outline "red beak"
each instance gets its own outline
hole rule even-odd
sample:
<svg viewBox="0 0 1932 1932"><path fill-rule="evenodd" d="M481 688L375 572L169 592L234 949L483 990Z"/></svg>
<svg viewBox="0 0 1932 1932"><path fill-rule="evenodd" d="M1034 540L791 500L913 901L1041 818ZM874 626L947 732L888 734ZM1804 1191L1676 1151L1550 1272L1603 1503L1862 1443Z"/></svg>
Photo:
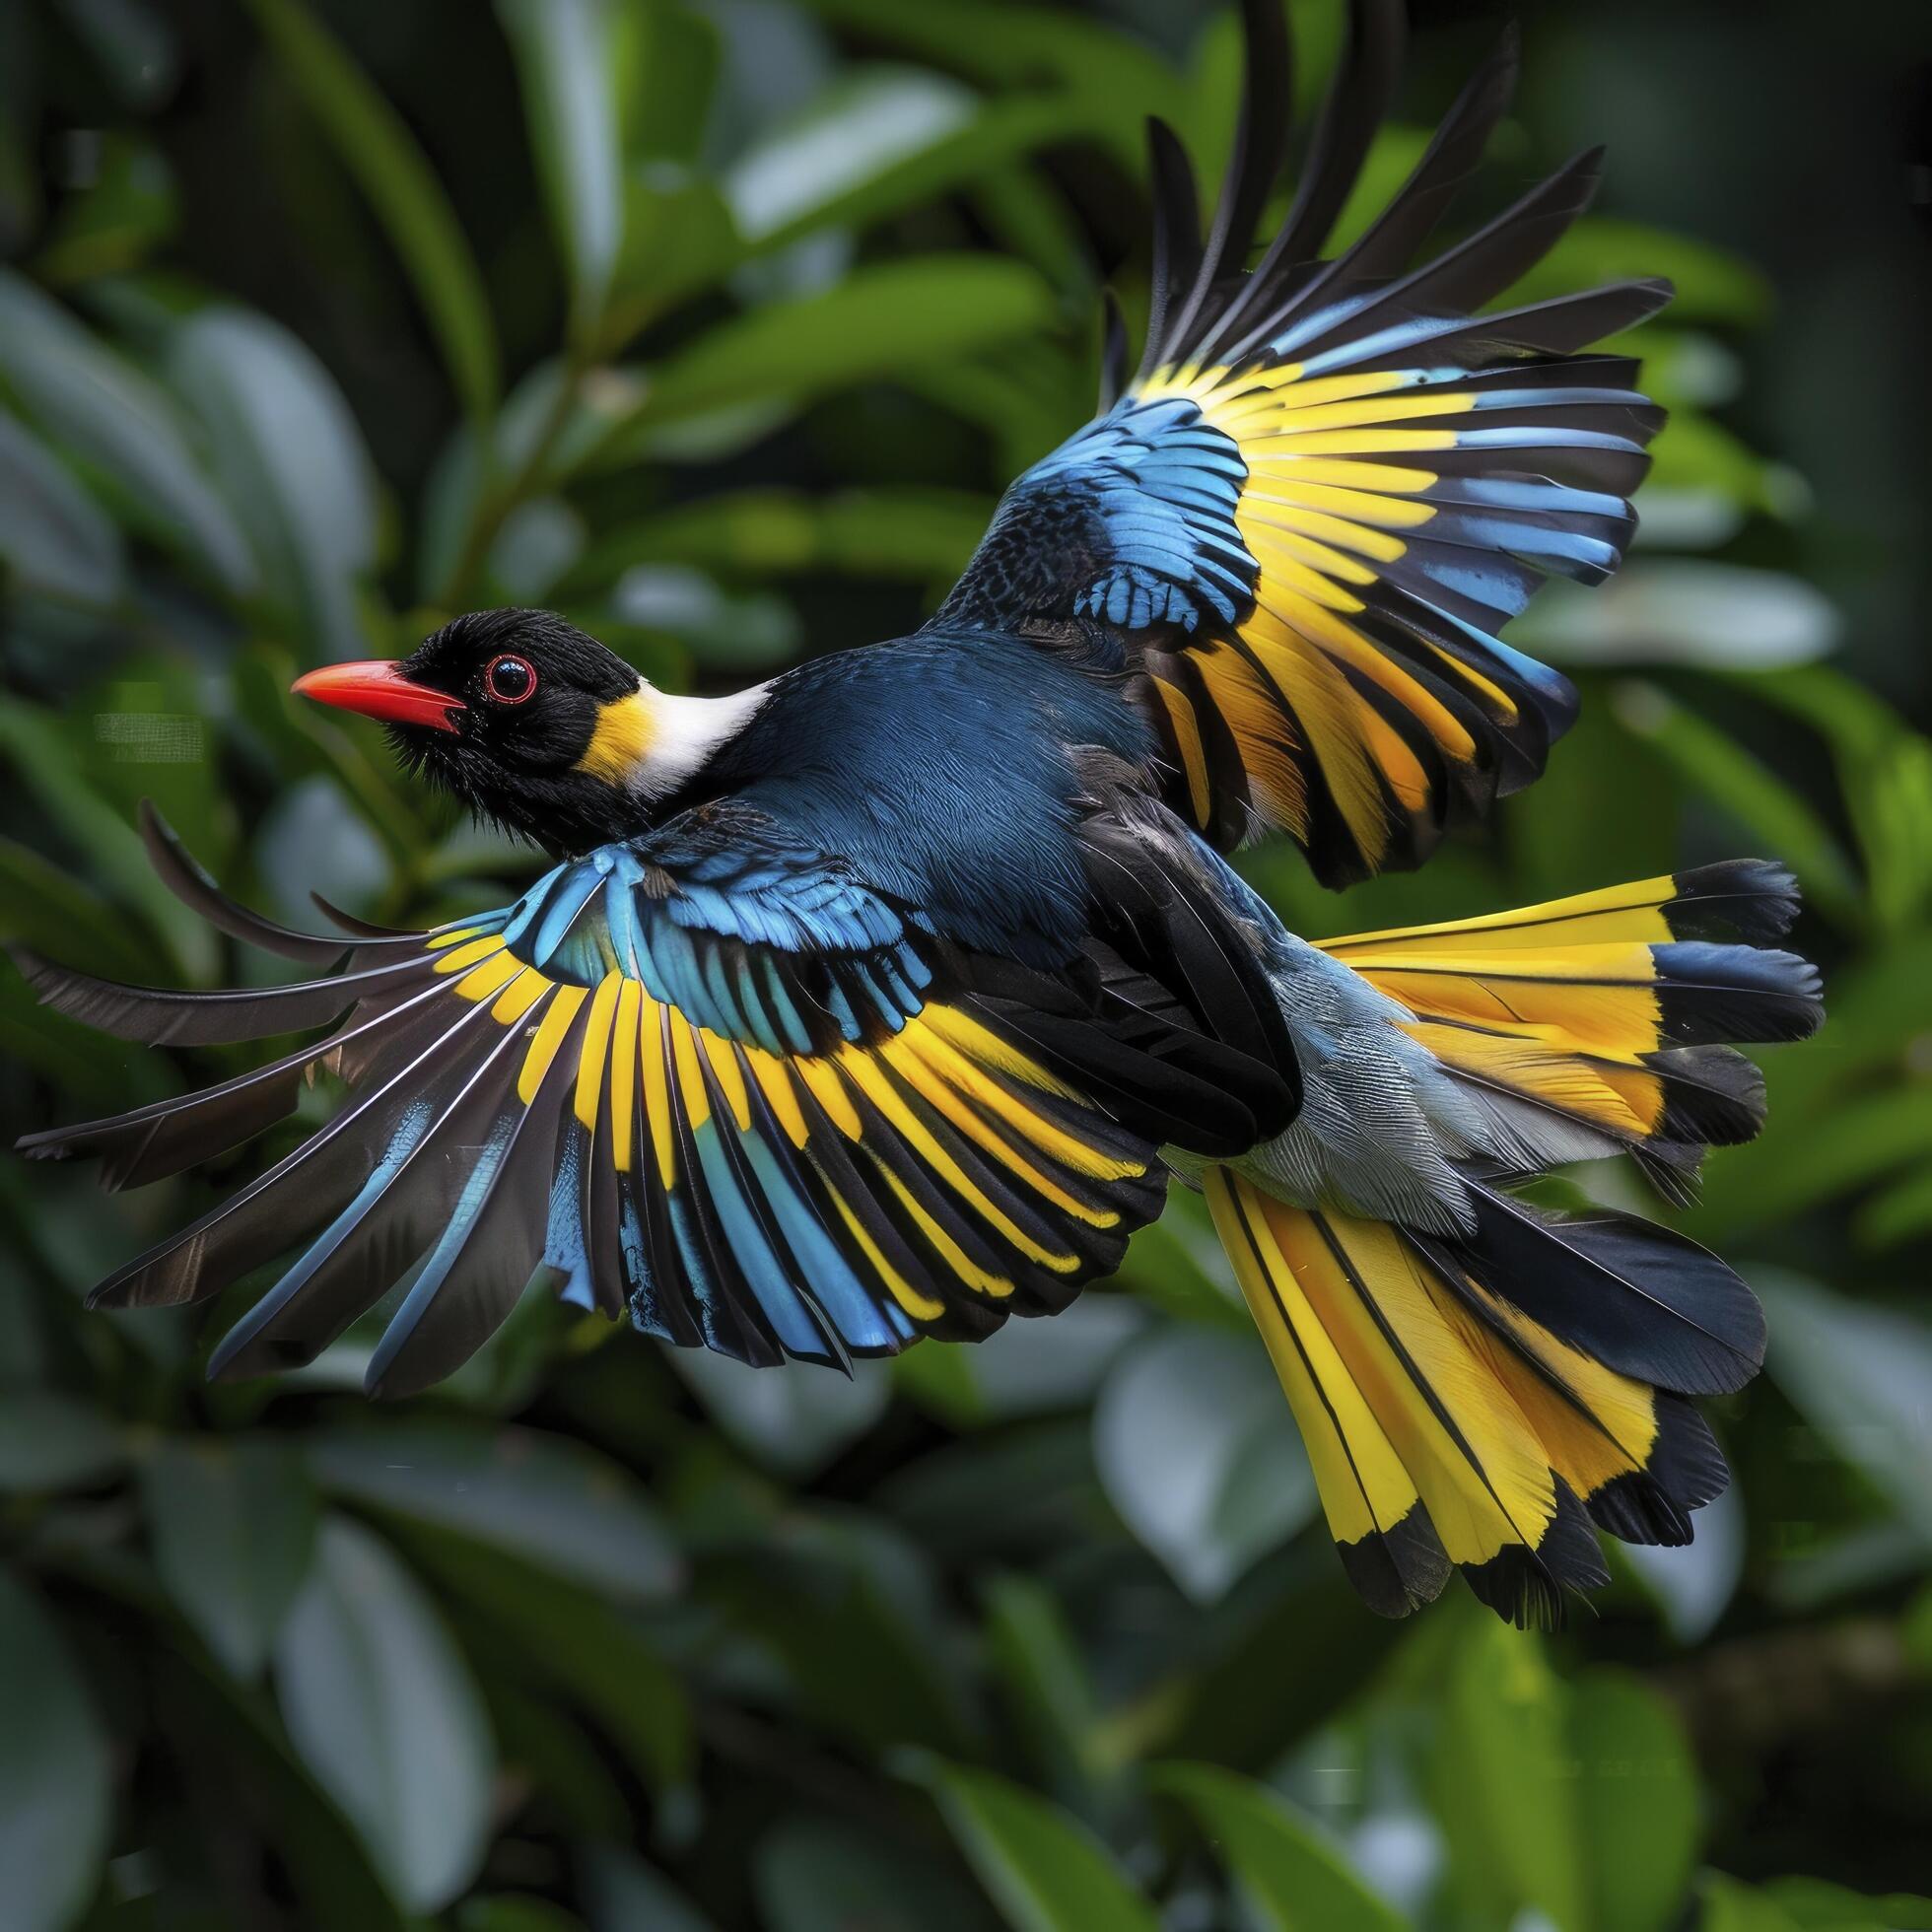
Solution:
<svg viewBox="0 0 1932 1932"><path fill-rule="evenodd" d="M451 715L466 709L461 700L405 678L393 660L364 660L327 666L302 675L291 686L293 692L324 704L387 722L422 726L453 732L457 727Z"/></svg>

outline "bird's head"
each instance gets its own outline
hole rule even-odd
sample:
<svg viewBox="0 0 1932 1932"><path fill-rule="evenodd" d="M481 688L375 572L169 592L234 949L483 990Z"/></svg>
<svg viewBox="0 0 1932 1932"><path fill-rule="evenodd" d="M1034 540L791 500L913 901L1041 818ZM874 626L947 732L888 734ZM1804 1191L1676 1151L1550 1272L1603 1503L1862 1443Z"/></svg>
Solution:
<svg viewBox="0 0 1932 1932"><path fill-rule="evenodd" d="M400 758L477 812L559 853L573 853L640 831L655 804L674 794L744 723L762 700L762 689L716 701L660 693L612 651L551 612L510 609L460 616L431 635L406 659L349 662L307 673L292 687L299 695L383 721Z"/></svg>

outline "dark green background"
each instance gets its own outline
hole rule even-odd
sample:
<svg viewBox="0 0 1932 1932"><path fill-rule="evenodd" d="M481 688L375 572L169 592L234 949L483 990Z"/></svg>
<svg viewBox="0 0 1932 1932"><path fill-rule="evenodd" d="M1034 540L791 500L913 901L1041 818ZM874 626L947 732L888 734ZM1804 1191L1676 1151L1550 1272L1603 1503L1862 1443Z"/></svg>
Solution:
<svg viewBox="0 0 1932 1932"><path fill-rule="evenodd" d="M1739 1261L1770 1307L1769 1372L1714 1413L1738 1479L1689 1552L1633 1557L1560 1634L1508 1633L1459 1592L1406 1626L1378 1623L1345 1588L1286 1412L1191 1199L1065 1319L838 1377L688 1358L536 1303L444 1391L372 1413L358 1398L364 1334L287 1381L209 1390L200 1363L245 1291L208 1311L85 1315L85 1286L260 1160L122 1199L64 1169L0 1167L0 1926L836 1929L1362 1927L1747 1932L1932 1923L1932 824L1926 459L1931 96L1919 7L1529 7L1523 96L1458 220L1475 220L1581 144L1611 144L1608 192L1535 285L1663 270L1682 299L1634 344L1672 410L1632 564L1606 593L1549 597L1511 634L1578 677L1586 712L1543 785L1421 874L1325 898L1284 851L1255 855L1253 875L1310 934L1489 908L1749 851L1794 865L1833 1017L1817 1044L1768 1056L1773 1125L1754 1148L1720 1154L1687 1226ZM1228 137L1239 47L1223 13L1160 0L1061 7L914 0L22 0L0 14L0 931L118 977L199 985L274 970L214 940L151 883L130 822L151 795L230 888L302 921L312 886L376 919L430 921L513 892L531 864L399 783L377 732L286 699L305 663L400 652L455 608L519 600L560 606L669 686L731 688L795 657L915 626L962 562L1003 482L1086 413L1103 275L1144 306L1143 115L1174 118L1213 172ZM44 1015L0 967L8 1133L108 1111L235 1069L229 1053L137 1054ZM1425 6L1371 193L1387 192L1501 18L1488 6ZM1309 98L1336 43L1336 5L1294 6ZM1554 1184L1637 1206L1631 1177L1586 1170Z"/></svg>

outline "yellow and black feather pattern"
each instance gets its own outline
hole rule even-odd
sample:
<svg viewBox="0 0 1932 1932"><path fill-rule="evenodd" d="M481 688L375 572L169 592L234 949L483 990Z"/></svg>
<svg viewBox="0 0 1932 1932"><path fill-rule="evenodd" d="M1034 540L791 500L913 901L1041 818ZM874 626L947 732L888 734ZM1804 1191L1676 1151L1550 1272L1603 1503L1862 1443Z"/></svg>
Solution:
<svg viewBox="0 0 1932 1932"><path fill-rule="evenodd" d="M644 1331L760 1362L892 1352L923 1334L974 1338L1015 1313L1050 1313L1118 1262L1129 1232L1160 1210L1165 1183L1151 1141L1087 1099L1069 1071L1091 1047L1118 1102L1142 1067L1152 1092L1166 1076L1157 1057L1098 1034L1088 1010L1044 977L1002 968L990 995L938 972L931 936L848 877L729 837L700 851L606 852L552 871L515 907L426 934L359 935L339 973L294 986L206 995L120 988L22 956L43 1001L124 1038L199 1044L273 1036L341 1019L329 1036L234 1081L116 1118L33 1137L30 1155L100 1155L110 1186L145 1183L241 1142L285 1117L318 1069L341 1077L348 1097L332 1118L277 1167L100 1285L97 1298L121 1306L201 1300L267 1262L297 1257L214 1352L210 1372L249 1373L308 1360L395 1284L401 1293L368 1370L371 1390L411 1391L450 1371L497 1329L535 1274L580 1305L629 1313ZM232 933L309 961L338 958L341 945L269 926L222 897L153 821L149 843L168 881ZM1024 1037L1056 1005L1044 1046Z"/></svg>
<svg viewBox="0 0 1932 1932"><path fill-rule="evenodd" d="M1632 522L1626 501L1659 417L1633 389L1634 364L1610 358L1549 359L1473 372L1451 357L1447 366L1314 372L1302 361L1160 369L1128 398L1184 404L1231 442L1243 467L1231 519L1253 567L1248 603L1199 641L1150 648L1145 657L1186 811L1199 828L1226 839L1260 826L1283 830L1303 845L1331 883L1421 860L1445 825L1535 778L1575 708L1562 676L1506 647L1496 634L1551 571L1595 580L1613 570Z"/></svg>
<svg viewBox="0 0 1932 1932"><path fill-rule="evenodd" d="M1631 1542L1680 1544L1690 1540L1689 1512L1721 1491L1727 1473L1696 1409L1655 1378L1612 1368L1445 1251L1432 1252L1389 1225L1282 1205L1246 1180L1214 1168L1207 1181L1211 1211L1307 1445L1331 1530L1351 1579L1373 1609L1397 1617L1435 1597L1456 1567L1484 1601L1517 1622L1553 1622L1565 1593L1607 1581L1592 1524ZM1739 1386L1761 1354L1761 1329L1742 1307L1730 1311L1739 1343L1735 1377L1690 1379L1695 1390ZM1602 1290L1613 1294L1622 1278L1604 1261Z"/></svg>
<svg viewBox="0 0 1932 1932"><path fill-rule="evenodd" d="M1223 849L1271 827L1291 834L1331 884L1420 862L1446 826L1535 779L1575 709L1568 682L1498 636L1551 574L1593 583L1617 568L1635 523L1629 503L1662 414L1636 389L1633 361L1586 350L1639 322L1669 299L1665 283L1637 281L1512 308L1494 306L1591 201L1600 158L1584 155L1444 252L1412 265L1507 105L1516 60L1508 41L1469 84L1403 188L1360 237L1333 260L1316 259L1392 97L1402 26L1393 5L1356 0L1348 49L1312 141L1290 216L1250 272L1246 249L1285 146L1286 65L1279 6L1247 0L1248 101L1213 228L1198 237L1194 180L1177 142L1156 132L1153 310L1138 373L1114 372L1100 416L1016 482L937 624L1009 626L1044 619L1101 632L1141 684L1174 808Z"/></svg>
<svg viewBox="0 0 1932 1932"><path fill-rule="evenodd" d="M1788 927L1798 904L1790 874L1764 862L1731 862L1476 919L1332 939L1322 946L1410 1011L1410 1034L1462 1080L1527 1110L1525 1118L1572 1121L1611 1144L1577 1153L1627 1148L1667 1194L1682 1198L1705 1146L1736 1144L1754 1138L1763 1119L1761 1076L1728 1042L1784 1042L1808 1036L1821 1021L1819 975L1809 961L1769 946Z"/></svg>
<svg viewBox="0 0 1932 1932"><path fill-rule="evenodd" d="M890 1352L922 1333L982 1334L1014 1306L1036 1314L1058 1309L1079 1283L1115 1262L1129 1222L1146 1218L1150 1150L1091 1112L1080 1096L961 1003L935 999L879 1037L797 1054L717 1032L615 967L590 987L555 983L516 958L501 935L461 936L443 963L456 998L487 1004L498 1023L523 1028L516 1080L521 1106L555 1094L563 1143L545 1257L567 1297L614 1311L627 1303L639 1328L679 1344L708 1346L754 1360ZM614 1193L615 1214L599 1213L597 1199Z"/></svg>
<svg viewBox="0 0 1932 1932"><path fill-rule="evenodd" d="M1331 1528L1351 1578L1374 1608L1396 1616L1434 1596L1457 1567L1485 1602L1516 1621L1552 1622L1565 1592L1604 1580L1592 1525L1630 1542L1685 1543L1691 1511L1723 1488L1725 1465L1688 1397L1739 1389L1762 1361L1763 1320L1750 1289L1721 1262L1671 1231L1618 1213L1548 1217L1466 1169L1468 1226L1456 1233L1424 1232L1275 1198L1257 1179L1212 1167L1205 1180L1214 1219L1307 1442ZM1753 1066L1723 1042L1803 1038L1822 1020L1817 971L1773 946L1797 909L1791 878L1775 865L1740 861L1468 921L1335 939L1324 948L1410 1011L1406 1030L1475 1093L1521 1110L1530 1170L1550 1166L1552 1124L1588 1130L1575 1154L1632 1151L1674 1193L1687 1185L1703 1145L1749 1138L1762 1121L1761 1084Z"/></svg>

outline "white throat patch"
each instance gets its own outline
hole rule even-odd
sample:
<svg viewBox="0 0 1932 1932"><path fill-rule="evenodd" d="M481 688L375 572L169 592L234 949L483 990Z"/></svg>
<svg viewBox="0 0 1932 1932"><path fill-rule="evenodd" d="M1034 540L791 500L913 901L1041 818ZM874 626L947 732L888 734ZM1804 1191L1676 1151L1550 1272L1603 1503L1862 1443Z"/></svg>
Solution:
<svg viewBox="0 0 1932 1932"><path fill-rule="evenodd" d="M591 741L577 767L648 800L669 794L698 773L723 745L739 733L763 705L770 690L769 683L717 699L663 693L640 679L636 694L605 706Z"/></svg>

